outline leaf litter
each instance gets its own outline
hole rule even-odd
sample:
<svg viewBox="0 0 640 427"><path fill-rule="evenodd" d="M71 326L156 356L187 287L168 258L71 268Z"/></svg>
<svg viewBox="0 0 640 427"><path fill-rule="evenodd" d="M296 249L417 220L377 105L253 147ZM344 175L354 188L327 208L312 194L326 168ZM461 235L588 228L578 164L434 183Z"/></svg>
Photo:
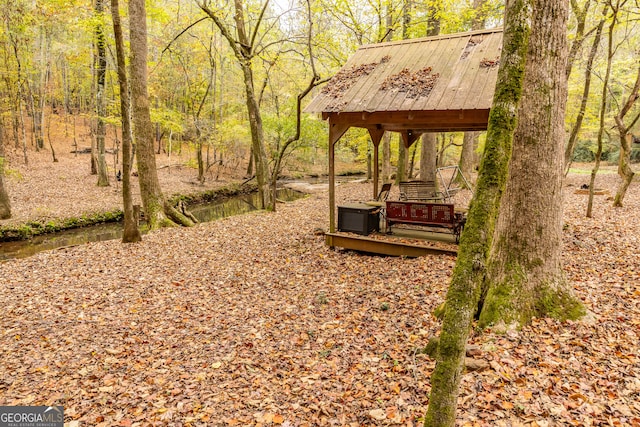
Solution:
<svg viewBox="0 0 640 427"><path fill-rule="evenodd" d="M113 240L42 253L33 257L1 263L0 296L5 305L1 319L0 405L63 405L68 425L115 426L308 426L419 425L426 408L434 361L420 351L441 326L431 313L443 302L455 259L447 255L409 259L372 256L327 248L314 229L328 225L328 193L322 192L279 207L276 213L253 213L196 226L161 230L145 236L143 243L128 245ZM572 323L537 318L521 331L500 335L489 332L472 336L469 342L481 349L472 356L487 361L491 368L464 374L459 401L458 426L640 426L640 242L640 208L637 181L629 188L625 207L614 209L604 195L595 198L595 219L584 218L585 196L571 192L584 178L570 174L565 211L565 269L568 278L591 313L591 318ZM361 199L370 193L370 184L349 183L338 187L338 201ZM603 174L598 185L614 190L616 177Z"/></svg>

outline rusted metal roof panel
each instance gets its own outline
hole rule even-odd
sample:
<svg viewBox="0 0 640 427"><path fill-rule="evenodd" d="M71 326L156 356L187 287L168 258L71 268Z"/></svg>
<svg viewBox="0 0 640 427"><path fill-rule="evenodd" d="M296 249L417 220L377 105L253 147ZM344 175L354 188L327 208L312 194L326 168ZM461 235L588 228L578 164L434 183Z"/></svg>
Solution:
<svg viewBox="0 0 640 427"><path fill-rule="evenodd" d="M502 29L494 29L362 46L354 54L305 109L306 112L322 113L391 112L466 110L488 110L491 106L496 81L502 41Z"/></svg>

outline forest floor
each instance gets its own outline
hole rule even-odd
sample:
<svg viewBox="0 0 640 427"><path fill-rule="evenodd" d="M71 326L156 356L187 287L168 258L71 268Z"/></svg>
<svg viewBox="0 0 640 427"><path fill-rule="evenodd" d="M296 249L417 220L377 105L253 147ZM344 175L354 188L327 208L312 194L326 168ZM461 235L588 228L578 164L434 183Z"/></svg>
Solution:
<svg viewBox="0 0 640 427"><path fill-rule="evenodd" d="M46 252L0 264L0 301L4 302L0 324L0 405L63 405L68 426L268 426L323 426L418 425L426 409L434 361L420 351L441 326L431 313L443 302L455 258L443 255L409 259L375 256L329 249L314 231L328 226L328 193L318 192L297 201L279 205L276 213L257 212L185 228L164 229L145 235L141 243L100 242ZM538 318L520 331L499 335L488 330L469 339L481 349L473 356L489 363L489 369L466 373L462 380L458 414L460 426L640 426L640 183L632 183L623 208L613 208L607 195L595 197L593 219L584 218L587 197L574 191L589 178L588 174L570 174L566 188L564 262L567 277L591 314L587 319L570 323ZM105 209L120 205L114 188L98 190L86 171L61 163L45 172L22 173L22 182L9 178L15 218ZM370 184L352 183L337 187L338 201L369 198ZM599 174L597 185L615 194L616 174ZM191 188L189 175L171 171L172 182ZM185 191L170 185L160 174L166 192Z"/></svg>

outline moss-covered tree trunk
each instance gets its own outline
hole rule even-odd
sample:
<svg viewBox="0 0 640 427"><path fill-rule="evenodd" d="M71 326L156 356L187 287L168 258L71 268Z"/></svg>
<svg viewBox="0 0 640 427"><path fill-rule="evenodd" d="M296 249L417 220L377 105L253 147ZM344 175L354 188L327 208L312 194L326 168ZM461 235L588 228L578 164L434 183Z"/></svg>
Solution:
<svg viewBox="0 0 640 427"><path fill-rule="evenodd" d="M124 222L122 243L134 243L142 240L141 234L138 225L138 219L134 215L134 211L131 190L132 152L131 124L129 112L130 107L128 81L126 71L123 35L120 18L118 0L111 0L111 7L116 49L117 67L117 71L120 90L120 101L122 121L122 142L123 158L122 163L123 171L122 175L123 189L123 204Z"/></svg>
<svg viewBox="0 0 640 427"><path fill-rule="evenodd" d="M130 0L129 5L130 27L130 43L131 55L130 64L132 111L134 130L133 134L137 149L136 155L138 168L140 191L146 218L150 229L174 225L174 221L186 226L193 225L193 222L169 205L164 198L158 179L154 146L154 131L150 117L150 109L147 88L147 33L145 0Z"/></svg>
<svg viewBox="0 0 640 427"><path fill-rule="evenodd" d="M564 121L567 92L566 63L568 50L566 34L566 22L568 15L568 5L566 1L535 0L534 4L533 21L535 25L530 35L522 97L518 115L518 122L513 141L513 152L509 168L509 177L501 204L485 287L487 293L479 316L480 326L518 327L529 322L532 317L577 318L584 314L584 309L564 276L562 260L564 149Z"/></svg>
<svg viewBox="0 0 640 427"><path fill-rule="evenodd" d="M252 144L252 148L254 155L254 164L260 202L260 207L264 209L269 206L270 199L269 184L269 167L264 138L264 134L261 114L254 88L253 75L250 60L240 60L242 70L244 76L246 99L247 108L249 115L249 121L251 132Z"/></svg>
<svg viewBox="0 0 640 427"><path fill-rule="evenodd" d="M465 228L462 235L456 264L446 299L443 323L438 348L437 363L431 378L432 387L428 410L423 424L427 427L443 427L454 426L458 394L464 359L466 342L479 297L501 197L506 183L508 164L511 154L512 140L517 120L516 113L520 102L526 52L530 28L531 4L529 0L510 0L505 9L505 25L502 51L495 93L489 119L485 152L481 162L475 195L471 203Z"/></svg>
<svg viewBox="0 0 640 427"><path fill-rule="evenodd" d="M4 148L4 129L0 126L0 219L7 219L11 217L11 210L10 199L5 187L4 180L4 169L5 165Z"/></svg>

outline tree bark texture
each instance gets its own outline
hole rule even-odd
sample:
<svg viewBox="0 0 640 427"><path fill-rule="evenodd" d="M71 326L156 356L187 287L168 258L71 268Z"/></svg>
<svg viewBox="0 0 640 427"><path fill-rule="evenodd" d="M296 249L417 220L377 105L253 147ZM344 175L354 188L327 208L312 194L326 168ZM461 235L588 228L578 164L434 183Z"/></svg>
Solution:
<svg viewBox="0 0 640 427"><path fill-rule="evenodd" d="M426 133L421 136L420 174L421 181L432 181L437 182L436 176L437 162L437 141L435 133Z"/></svg>
<svg viewBox="0 0 640 427"><path fill-rule="evenodd" d="M382 165L381 169L382 181L384 183L390 182L391 178L391 159L390 161L391 153L390 144L391 136L391 132L385 132L382 139Z"/></svg>
<svg viewBox="0 0 640 427"><path fill-rule="evenodd" d="M518 326L528 323L533 316L543 317L547 315L563 319L580 317L585 312L564 275L562 265L563 189L564 165L564 121L567 93L566 63L567 57L566 21L568 16L568 5L566 1L548 0L534 0L533 23L529 40L521 105L518 111L518 123L513 140L513 149L509 170L509 177L501 204L485 286L487 292L479 317L481 328L491 325Z"/></svg>
<svg viewBox="0 0 640 427"><path fill-rule="evenodd" d="M459 164L460 171L465 178L471 180L474 175L478 160L477 159L476 148L477 150L480 132L464 132L463 142ZM465 185L463 177L457 176L456 181L461 185Z"/></svg>
<svg viewBox="0 0 640 427"><path fill-rule="evenodd" d="M398 156L396 176L396 184L407 179L408 161L408 148L405 147L403 139L400 136L398 144Z"/></svg>
<svg viewBox="0 0 640 427"><path fill-rule="evenodd" d="M490 247L501 197L506 183L513 136L517 121L516 115L521 96L526 52L530 28L531 4L526 0L510 0L505 9L505 25L502 52L495 93L489 119L485 152L482 158L475 195L471 203L465 228L462 234L458 254L446 300L436 366L431 378L432 387L427 414L424 423L426 427L454 427L459 387L464 360L466 343L473 318L476 311Z"/></svg>
<svg viewBox="0 0 640 427"><path fill-rule="evenodd" d="M138 220L134 212L131 190L132 154L132 149L133 145L131 135L130 104L128 82L126 70L123 35L119 11L119 0L111 0L111 7L116 49L117 69L120 92L120 100L122 124L122 164L123 202L124 222L122 243L134 243L142 240L141 234L138 225Z"/></svg>
<svg viewBox="0 0 640 427"><path fill-rule="evenodd" d="M109 186L109 182L106 162L105 157L105 148L106 126L104 118L106 117L106 108L105 85L107 61L106 58L106 46L104 30L104 7L103 0L96 0L95 4L96 26L95 30L96 44L96 109L97 116L96 131L96 145L97 151L96 162L98 177L97 186Z"/></svg>

